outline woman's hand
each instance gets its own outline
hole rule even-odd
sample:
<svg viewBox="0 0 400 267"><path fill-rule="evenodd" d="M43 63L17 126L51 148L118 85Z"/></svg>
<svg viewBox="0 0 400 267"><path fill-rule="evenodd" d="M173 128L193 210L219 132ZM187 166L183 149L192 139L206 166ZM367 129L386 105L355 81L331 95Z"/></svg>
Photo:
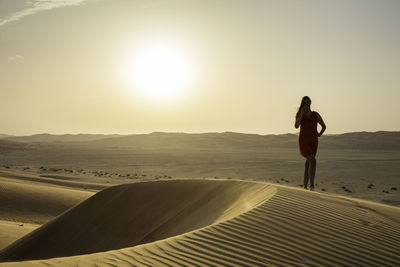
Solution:
<svg viewBox="0 0 400 267"><path fill-rule="evenodd" d="M322 127L321 131L319 133L317 132L318 137L321 137L325 130L326 130L326 126L321 116L317 113L318 117L318 122Z"/></svg>

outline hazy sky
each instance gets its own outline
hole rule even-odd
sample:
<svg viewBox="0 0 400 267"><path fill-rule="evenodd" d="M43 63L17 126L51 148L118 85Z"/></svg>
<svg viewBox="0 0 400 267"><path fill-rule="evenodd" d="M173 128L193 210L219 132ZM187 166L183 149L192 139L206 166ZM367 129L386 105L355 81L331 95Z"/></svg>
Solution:
<svg viewBox="0 0 400 267"><path fill-rule="evenodd" d="M313 100L312 109L319 112L327 124L327 134L359 131L400 130L400 0L324 0L274 0L237 0L159 1L117 0L0 0L0 133L23 135L39 133L146 133L155 131L182 132L218 132L229 131L265 134L294 133L294 116L302 96L307 94ZM151 86L159 87L155 93L144 92ZM145 80L137 83L138 75ZM178 92L168 92L179 87Z"/></svg>

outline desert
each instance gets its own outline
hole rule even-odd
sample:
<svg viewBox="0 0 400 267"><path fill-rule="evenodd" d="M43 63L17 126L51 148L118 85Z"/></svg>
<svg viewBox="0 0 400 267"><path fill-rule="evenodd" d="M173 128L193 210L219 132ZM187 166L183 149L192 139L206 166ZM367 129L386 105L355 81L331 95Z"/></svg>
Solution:
<svg viewBox="0 0 400 267"><path fill-rule="evenodd" d="M146 266L199 266L368 267L400 267L400 1L352 0L213 0L0 0L0 267L63 266L101 267Z"/></svg>
<svg viewBox="0 0 400 267"><path fill-rule="evenodd" d="M96 265L203 266L314 266L361 265L394 266L399 264L400 222L398 165L400 154L396 146L399 135L396 131L371 133L356 133L325 137L325 145L320 151L316 193L301 189L302 178L301 167L303 163L296 150L289 146L296 141L296 135L259 136L236 133L189 134L177 133L156 133L145 135L102 137L96 140L61 140L49 142L42 140L5 140L7 145L2 147L1 191L1 266L42 266ZM335 141L345 145L349 137L357 136L358 143L347 142L347 147L338 149ZM384 171L374 166L374 162L385 167Z"/></svg>

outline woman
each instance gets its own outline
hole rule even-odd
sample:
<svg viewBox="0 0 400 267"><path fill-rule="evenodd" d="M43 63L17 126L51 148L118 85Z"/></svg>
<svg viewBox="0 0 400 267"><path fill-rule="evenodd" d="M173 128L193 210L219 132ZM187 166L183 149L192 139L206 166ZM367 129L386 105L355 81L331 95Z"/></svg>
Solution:
<svg viewBox="0 0 400 267"><path fill-rule="evenodd" d="M304 189L308 189L308 181L310 181L310 190L314 191L314 182L316 167L316 161L315 157L317 152L318 144L318 137L322 136L322 135L326 129L326 126L321 116L316 112L310 110L311 100L307 95L302 98L301 104L297 112L296 117L295 126L296 130L300 125L299 146L301 155L305 157L306 159L304 177ZM322 127L321 131L318 134L317 127L318 122Z"/></svg>

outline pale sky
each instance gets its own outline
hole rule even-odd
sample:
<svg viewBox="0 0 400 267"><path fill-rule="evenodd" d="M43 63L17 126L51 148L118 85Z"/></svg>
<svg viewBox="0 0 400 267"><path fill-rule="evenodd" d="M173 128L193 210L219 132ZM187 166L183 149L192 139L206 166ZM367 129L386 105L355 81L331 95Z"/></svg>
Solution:
<svg viewBox="0 0 400 267"><path fill-rule="evenodd" d="M140 1L136 0L0 0L0 133L19 135L43 133L108 133L131 134L157 131L176 132L221 132L228 131L263 134L295 133L294 116L302 96L309 95L313 102L311 108L319 112L326 122L328 134L358 131L400 130L400 1L380 0L274 0L226 0L169 0Z"/></svg>

